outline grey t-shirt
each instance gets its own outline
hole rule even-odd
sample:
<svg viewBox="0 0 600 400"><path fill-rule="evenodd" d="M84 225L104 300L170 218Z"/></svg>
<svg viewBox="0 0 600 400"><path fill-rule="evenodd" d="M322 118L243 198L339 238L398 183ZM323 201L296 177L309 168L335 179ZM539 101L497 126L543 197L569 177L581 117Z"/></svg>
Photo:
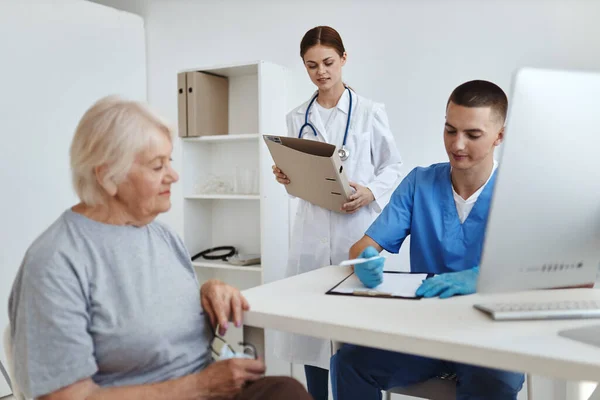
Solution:
<svg viewBox="0 0 600 400"><path fill-rule="evenodd" d="M9 313L18 384L28 397L38 397L90 376L99 386L118 386L160 382L202 370L211 361L210 344L212 333L200 303L200 290L189 256L180 238L163 225L155 221L142 227L108 225L94 221L67 209L28 249L13 286L9 302Z"/></svg>

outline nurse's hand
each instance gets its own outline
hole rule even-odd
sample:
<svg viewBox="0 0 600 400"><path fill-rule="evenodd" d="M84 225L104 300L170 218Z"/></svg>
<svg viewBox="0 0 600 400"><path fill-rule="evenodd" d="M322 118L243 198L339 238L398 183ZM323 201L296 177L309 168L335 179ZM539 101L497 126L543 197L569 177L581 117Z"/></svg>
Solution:
<svg viewBox="0 0 600 400"><path fill-rule="evenodd" d="M248 302L239 290L218 280L209 280L201 286L201 304L204 310L209 316L212 326L219 325L219 335L223 336L226 332L228 327L228 322L232 319L236 327L242 326L242 313L250 308Z"/></svg>
<svg viewBox="0 0 600 400"><path fill-rule="evenodd" d="M273 174L275 175L277 182L281 183L282 184L288 184L291 182L290 181L286 175L275 165L272 166Z"/></svg>
<svg viewBox="0 0 600 400"><path fill-rule="evenodd" d="M362 207L369 204L375 200L374 196L370 189L366 187L353 182L349 182L350 186L356 190L350 197L348 203L343 204L342 210L349 214L355 213L357 211Z"/></svg>
<svg viewBox="0 0 600 400"><path fill-rule="evenodd" d="M354 272L361 282L368 288L373 288L381 284L383 280L384 258L373 260L357 264L354 265ZM379 252L374 247L370 246L363 250L359 257L360 258L370 258L379 255Z"/></svg>
<svg viewBox="0 0 600 400"><path fill-rule="evenodd" d="M426 298L435 297L439 296L442 299L451 297L457 295L466 295L476 293L477 280L479 273L479 267L475 267L470 269L458 272L444 273L425 280L423 282L416 292L416 296L422 296Z"/></svg>

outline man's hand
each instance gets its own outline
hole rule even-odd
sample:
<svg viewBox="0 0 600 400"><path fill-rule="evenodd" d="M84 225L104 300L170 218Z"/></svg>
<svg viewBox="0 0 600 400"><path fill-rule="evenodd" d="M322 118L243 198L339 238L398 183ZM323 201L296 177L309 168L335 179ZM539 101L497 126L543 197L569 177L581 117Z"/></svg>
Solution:
<svg viewBox="0 0 600 400"><path fill-rule="evenodd" d="M223 336L227 331L229 319L233 319L236 327L242 326L242 319L243 311L249 310L249 304L239 290L220 281L216 280L209 280L201 286L201 303L203 308L208 314L213 327L219 324L219 335Z"/></svg>
<svg viewBox="0 0 600 400"><path fill-rule="evenodd" d="M239 394L245 385L262 378L266 369L263 360L237 359L230 359L228 360L215 362L197 374L198 385L202 394L201 399L232 399Z"/></svg>
<svg viewBox="0 0 600 400"><path fill-rule="evenodd" d="M451 297L455 295L464 295L476 293L477 280L479 273L479 267L475 267L470 269L462 271L441 274L425 280L423 282L416 292L416 296L422 296L426 298L435 297L439 296L442 299Z"/></svg>
<svg viewBox="0 0 600 400"><path fill-rule="evenodd" d="M354 265L354 272L361 282L368 288L373 288L381 284L383 280L384 258L377 259ZM379 252L373 247L369 246L360 254L359 258L370 258L379 255Z"/></svg>
<svg viewBox="0 0 600 400"><path fill-rule="evenodd" d="M357 211L361 208L369 204L375 200L374 196L370 189L366 187L353 182L349 182L350 186L356 190L350 197L350 201L342 205L342 210L349 214L355 213Z"/></svg>

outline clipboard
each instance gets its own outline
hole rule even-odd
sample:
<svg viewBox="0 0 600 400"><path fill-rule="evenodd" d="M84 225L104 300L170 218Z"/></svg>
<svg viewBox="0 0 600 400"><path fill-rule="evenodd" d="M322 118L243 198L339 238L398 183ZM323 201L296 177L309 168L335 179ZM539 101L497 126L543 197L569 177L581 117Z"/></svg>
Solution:
<svg viewBox="0 0 600 400"><path fill-rule="evenodd" d="M290 183L284 186L289 195L295 196L332 211L342 213L342 205L348 202L353 190L350 186L346 177L343 164L334 145L318 141L281 136L263 135L264 140L276 165L288 176Z"/></svg>
<svg viewBox="0 0 600 400"><path fill-rule="evenodd" d="M325 293L329 295L337 295L403 299L418 300L423 296L416 296L415 292L424 279L429 279L435 275L431 273L417 273L394 271L384 271L384 283L375 288L371 289L365 287L353 272Z"/></svg>

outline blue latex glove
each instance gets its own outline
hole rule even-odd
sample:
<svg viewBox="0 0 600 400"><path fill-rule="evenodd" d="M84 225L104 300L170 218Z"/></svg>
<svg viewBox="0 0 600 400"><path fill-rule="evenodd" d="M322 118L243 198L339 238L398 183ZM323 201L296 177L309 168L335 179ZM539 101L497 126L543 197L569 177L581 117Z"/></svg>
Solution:
<svg viewBox="0 0 600 400"><path fill-rule="evenodd" d="M427 298L439 296L442 299L451 297L455 295L463 295L472 294L476 292L477 279L479 274L479 268L478 266L471 269L462 271L441 274L425 280L417 290L415 295Z"/></svg>
<svg viewBox="0 0 600 400"><path fill-rule="evenodd" d="M354 272L363 284L368 288L373 288L379 285L383 282L383 271L385 258L378 259L354 265ZM379 253L373 246L369 246L360 254L359 258L370 258L379 255Z"/></svg>

